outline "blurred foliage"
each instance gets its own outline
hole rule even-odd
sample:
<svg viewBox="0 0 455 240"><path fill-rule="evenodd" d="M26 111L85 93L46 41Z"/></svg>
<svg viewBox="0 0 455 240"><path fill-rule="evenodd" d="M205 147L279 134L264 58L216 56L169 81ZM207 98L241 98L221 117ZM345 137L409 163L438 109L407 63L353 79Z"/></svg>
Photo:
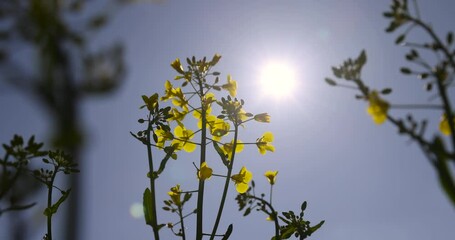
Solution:
<svg viewBox="0 0 455 240"><path fill-rule="evenodd" d="M443 36L436 34L431 24L421 20L417 1L413 1L413 8L407 0L393 0L388 11L382 15L391 21L385 32L391 33L399 31L405 28L396 39L395 43L409 49L404 59L414 67L404 66L400 70L403 75L412 75L421 80L425 89L429 94L430 103L416 104L398 104L390 103L379 95L383 96L392 93L392 88L386 88L379 91L370 88L362 78L361 71L367 60L367 56L364 50L356 59L349 59L339 66L331 68L337 80L329 78L324 79L331 86L353 89L358 92L356 98L370 103L367 110L376 124L381 124L386 121L390 123L398 130L399 134L407 136L418 145L438 175L441 186L450 202L455 206L455 181L454 177L455 155L455 119L449 90L454 80L455 64L455 51L453 47L453 33L449 32ZM423 110L434 111L441 119L439 125L440 133L433 133L432 137L427 134L427 126L429 121L425 119L417 119L416 113L411 110ZM413 29L420 29L427 35L429 40L418 40L408 36ZM391 113L390 109L406 109L410 111L406 117L401 117Z"/></svg>
<svg viewBox="0 0 455 240"><path fill-rule="evenodd" d="M80 101L84 96L110 92L115 89L121 84L124 74L123 51L120 43L94 50L90 42L90 38L105 26L109 21L113 12L122 5L125 1L110 1L108 6L101 11L93 15L88 13L95 3L83 0L16 0L16 1L0 1L0 68L3 73L0 77L0 81L5 81L37 97L50 111L56 124L54 139L56 146L69 148L80 145L83 139L78 116L78 107Z"/></svg>
<svg viewBox="0 0 455 240"><path fill-rule="evenodd" d="M9 144L2 144L5 151L4 157L0 159L0 180L0 218L5 212L25 210L34 206L37 203L23 203L31 201L32 195L37 189L37 183L43 183L48 189L47 201L48 205L43 214L47 217L47 232L43 239L52 240L52 217L57 211L59 207L68 197L71 189L66 190L62 190L54 184L56 177L59 172L66 174L78 173L77 164L72 161L71 157L61 151L48 151L42 150L43 144L35 142L34 136L30 137L26 144L21 136L15 135ZM52 200L54 188L58 189L62 195L55 204ZM43 162L37 162L36 158L41 158ZM51 166L50 168L45 166Z"/></svg>
<svg viewBox="0 0 455 240"><path fill-rule="evenodd" d="M103 94L111 92L118 88L123 81L125 70L123 59L123 47L118 43L100 46L94 44L92 40L94 36L107 26L114 14L126 4L136 1L119 0L105 1L70 0L16 0L12 1L0 1L0 72L0 81L7 83L28 94L45 107L50 116L52 131L52 141L53 145L68 152L76 162L80 163L80 151L84 143L84 130L80 115L80 107L82 100L89 96ZM84 192L79 191L79 181L73 174L70 179L75 197L71 199L70 207L66 222L65 240L77 239L80 229L78 225L80 212L78 200Z"/></svg>

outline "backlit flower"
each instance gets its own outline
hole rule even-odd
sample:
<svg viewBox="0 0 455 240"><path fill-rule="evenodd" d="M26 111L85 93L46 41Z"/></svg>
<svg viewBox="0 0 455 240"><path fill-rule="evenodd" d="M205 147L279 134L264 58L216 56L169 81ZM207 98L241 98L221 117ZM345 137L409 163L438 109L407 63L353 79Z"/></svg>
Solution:
<svg viewBox="0 0 455 240"><path fill-rule="evenodd" d="M231 96L234 97L236 96L237 84L237 82L231 78L231 75L228 75L227 78L227 84L222 85L222 88L228 91Z"/></svg>
<svg viewBox="0 0 455 240"><path fill-rule="evenodd" d="M257 139L256 144L260 153L264 155L266 152L267 151L273 152L275 151L275 147L270 143L273 142L274 138L273 134L270 132L265 132L261 138Z"/></svg>
<svg viewBox="0 0 455 240"><path fill-rule="evenodd" d="M178 107L181 107L184 111L188 112L188 102L185 97L181 89L182 88L176 88L174 92L174 97L172 100L172 104Z"/></svg>
<svg viewBox="0 0 455 240"><path fill-rule="evenodd" d="M387 118L387 113L390 106L388 102L380 98L378 93L377 91L373 91L368 95L369 106L367 109L368 114L370 114L373 120L376 124L380 124L384 123Z"/></svg>
<svg viewBox="0 0 455 240"><path fill-rule="evenodd" d="M252 179L252 173L246 169L247 168L243 166L238 174L232 175L231 178L233 180L236 187L237 192L241 193L245 193L248 189L249 188L248 184Z"/></svg>
<svg viewBox="0 0 455 240"><path fill-rule="evenodd" d="M213 171L210 167L208 167L206 162L203 162L200 167L199 171L198 172L198 177L201 181L202 180L210 179L212 175Z"/></svg>
<svg viewBox="0 0 455 240"><path fill-rule="evenodd" d="M232 141L229 143L223 144L222 148L224 152L228 157L228 160L231 160L233 152L234 144L234 140L230 140ZM243 151L244 147L244 145L242 141L241 140L237 140L236 149L235 148L235 153L239 153L239 152Z"/></svg>
<svg viewBox="0 0 455 240"><path fill-rule="evenodd" d="M167 80L166 79L165 86L165 92L164 96L161 97L161 101L165 101L174 97L175 95L175 89L174 89L172 84Z"/></svg>
<svg viewBox="0 0 455 240"><path fill-rule="evenodd" d="M158 148L163 148L166 141L174 139L172 133L166 131L162 129L156 129L154 132L157 137L157 141L156 143Z"/></svg>
<svg viewBox="0 0 455 240"><path fill-rule="evenodd" d="M271 185L274 185L276 180L276 176L278 172L279 171L266 171L264 175L267 179Z"/></svg>
<svg viewBox="0 0 455 240"><path fill-rule="evenodd" d="M181 192L180 185L178 184L174 187L172 187L168 193L173 203L178 206L181 206L181 196L180 198Z"/></svg>
<svg viewBox="0 0 455 240"><path fill-rule="evenodd" d="M184 71L179 58L175 59L171 64L171 65L178 73L183 74L184 74Z"/></svg>
<svg viewBox="0 0 455 240"><path fill-rule="evenodd" d="M222 137L228 134L230 129L230 124L222 119L219 119L215 117L214 121L209 122L210 130L211 135L213 136L213 140L218 141L220 141Z"/></svg>
<svg viewBox="0 0 455 240"><path fill-rule="evenodd" d="M181 111L181 112L176 108L172 108L170 112L170 115L171 113L172 117L168 118L168 121L180 121L180 122L184 120L185 117L188 112L184 110Z"/></svg>
<svg viewBox="0 0 455 240"><path fill-rule="evenodd" d="M188 129L185 128L179 125L175 127L174 132L175 139L173 140L171 145L175 146L176 144L177 150L181 150L182 148L187 152L193 152L196 148L196 144L190 141L193 138L194 134L192 130Z"/></svg>

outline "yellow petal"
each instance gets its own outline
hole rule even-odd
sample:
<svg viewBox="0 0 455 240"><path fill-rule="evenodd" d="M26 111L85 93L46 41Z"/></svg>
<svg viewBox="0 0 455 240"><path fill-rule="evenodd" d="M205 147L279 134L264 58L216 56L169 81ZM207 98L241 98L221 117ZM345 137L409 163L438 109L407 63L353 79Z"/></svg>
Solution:
<svg viewBox="0 0 455 240"><path fill-rule="evenodd" d="M262 138L263 141L266 142L273 142L274 138L274 135L270 132L265 132Z"/></svg>
<svg viewBox="0 0 455 240"><path fill-rule="evenodd" d="M246 192L247 191L249 187L248 184L242 183L240 183L236 185L236 189L238 193L242 193L241 194Z"/></svg>
<svg viewBox="0 0 455 240"><path fill-rule="evenodd" d="M190 142L186 142L183 147L184 151L191 153L192 152L196 149L196 144Z"/></svg>

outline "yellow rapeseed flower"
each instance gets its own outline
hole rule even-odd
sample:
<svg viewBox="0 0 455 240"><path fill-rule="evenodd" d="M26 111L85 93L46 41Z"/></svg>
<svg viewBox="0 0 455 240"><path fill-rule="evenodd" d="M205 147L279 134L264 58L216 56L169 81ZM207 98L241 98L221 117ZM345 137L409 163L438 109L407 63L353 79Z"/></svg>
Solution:
<svg viewBox="0 0 455 240"><path fill-rule="evenodd" d="M237 192L241 193L245 193L248 189L249 188L248 184L252 179L252 173L246 169L247 168L243 166L238 174L232 175L231 178L233 180L236 187Z"/></svg>
<svg viewBox="0 0 455 240"><path fill-rule="evenodd" d="M209 168L206 162L203 162L200 167L200 170L198 172L198 177L201 181L202 180L210 179L212 175L213 171L210 167Z"/></svg>
<svg viewBox="0 0 455 240"><path fill-rule="evenodd" d="M176 58L171 64L171 65L178 73L183 74L184 74L183 66L182 66L179 58Z"/></svg>
<svg viewBox="0 0 455 240"><path fill-rule="evenodd" d="M175 89L174 89L172 84L167 80L166 79L165 86L165 92L164 96L161 97L161 101L165 101L174 97L175 95Z"/></svg>
<svg viewBox="0 0 455 240"><path fill-rule="evenodd" d="M447 114L443 114L440 121L439 125L439 129L442 134L446 135L450 135L451 133L451 132L448 119L446 115ZM455 118L454 116L454 120L455 122Z"/></svg>
<svg viewBox="0 0 455 240"><path fill-rule="evenodd" d="M264 175L267 179L271 185L274 185L276 180L276 176L278 172L279 171L266 171Z"/></svg>
<svg viewBox="0 0 455 240"><path fill-rule="evenodd" d="M236 96L237 86L237 82L231 78L231 75L228 75L227 78L227 84L222 85L222 88L228 91L231 96L234 97Z"/></svg>
<svg viewBox="0 0 455 240"><path fill-rule="evenodd" d="M222 119L215 118L214 121L210 122L209 123L210 128L210 132L213 137L213 140L218 141L220 141L222 137L228 134L230 129L230 124Z"/></svg>
<svg viewBox="0 0 455 240"><path fill-rule="evenodd" d="M172 108L170 112L170 115L171 113L172 117L168 118L168 121L178 121L182 122L183 121L185 117L188 112L184 110L181 111L181 112L176 108Z"/></svg>
<svg viewBox="0 0 455 240"><path fill-rule="evenodd" d="M166 131L162 129L157 129L153 132L156 134L157 138L157 144L156 142L157 147L162 148L163 148L166 141L174 139L172 133Z"/></svg>
<svg viewBox="0 0 455 240"><path fill-rule="evenodd" d="M180 206L181 206L181 196L180 198L181 192L180 185L178 184L174 187L172 187L168 193L168 194L175 205Z"/></svg>
<svg viewBox="0 0 455 240"><path fill-rule="evenodd" d="M188 112L188 102L185 97L181 89L182 88L177 88L175 89L174 90L174 97L172 100L172 104L178 107L181 107L184 111Z"/></svg>
<svg viewBox="0 0 455 240"><path fill-rule="evenodd" d="M368 114L370 114L373 120L376 124L381 124L385 122L387 118L387 113L390 106L388 102L380 98L378 92L376 91L372 91L369 95L368 97L369 105L367 109Z"/></svg>
<svg viewBox="0 0 455 240"><path fill-rule="evenodd" d="M258 148L258 150L263 156L266 152L267 151L273 152L275 151L275 147L270 143L273 142L274 138L273 134L270 132L265 132L261 138L257 139L256 144Z"/></svg>
<svg viewBox="0 0 455 240"><path fill-rule="evenodd" d="M173 140L171 145L177 145L177 150L181 150L182 148L187 152L193 152L196 148L196 144L190 141L193 137L194 136L194 132L179 125L175 127L174 132L174 136L177 138Z"/></svg>
<svg viewBox="0 0 455 240"><path fill-rule="evenodd" d="M228 157L228 160L231 160L233 152L234 143L234 139L233 141L232 139L230 143L223 144L223 146L222 148L224 152ZM244 145L242 141L241 140L237 140L237 142L235 152L236 153L242 152L244 148Z"/></svg>

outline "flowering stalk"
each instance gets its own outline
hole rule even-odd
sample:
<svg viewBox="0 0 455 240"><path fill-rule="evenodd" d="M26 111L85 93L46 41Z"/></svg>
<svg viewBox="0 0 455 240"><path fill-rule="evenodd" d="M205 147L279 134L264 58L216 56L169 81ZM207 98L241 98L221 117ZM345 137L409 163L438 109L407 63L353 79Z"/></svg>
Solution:
<svg viewBox="0 0 455 240"><path fill-rule="evenodd" d="M200 165L205 162L206 146L206 137L207 139L206 124L207 121L206 116L206 109L203 103L204 92L203 90L202 77L198 76L199 90L200 91L201 107L202 128L201 133L201 140L200 161ZM203 235L203 212L204 184L204 180L200 179L199 180L198 194L197 205L197 220L196 239L198 240L202 239Z"/></svg>
<svg viewBox="0 0 455 240"><path fill-rule="evenodd" d="M52 201L53 183L54 181L57 173L58 171L58 166L55 166L54 169L53 173L49 182L46 184L48 189L48 197L47 207L49 210L52 206ZM48 214L47 217L47 236L46 240L52 240L52 215L54 214Z"/></svg>
<svg viewBox="0 0 455 240"><path fill-rule="evenodd" d="M153 161L152 151L151 146L151 140L150 135L153 130L151 118L151 113L148 118L148 126L146 134L147 148L148 157L150 185L150 191L151 195L150 202L151 211L150 211L153 215L151 219L151 223L154 234L154 236L155 240L159 240L160 238L159 233L159 229L157 225L156 204L155 182L156 178L154 177L152 173L154 172Z"/></svg>
<svg viewBox="0 0 455 240"><path fill-rule="evenodd" d="M219 208L215 222L210 238L210 240L213 240L216 234L217 229L220 221L224 206L229 186L229 182L232 174L232 171L234 163L235 155L235 151L237 146L238 132L238 125L234 124L235 129L234 130L234 140L232 152L232 156L227 166L228 170L224 186L224 188Z"/></svg>

